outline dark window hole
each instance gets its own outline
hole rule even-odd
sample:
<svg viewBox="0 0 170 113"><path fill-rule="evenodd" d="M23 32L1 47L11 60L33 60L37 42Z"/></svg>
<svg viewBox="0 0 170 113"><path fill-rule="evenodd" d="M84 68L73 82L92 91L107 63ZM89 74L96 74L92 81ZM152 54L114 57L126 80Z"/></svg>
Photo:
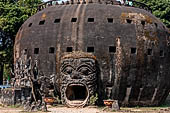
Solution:
<svg viewBox="0 0 170 113"><path fill-rule="evenodd" d="M156 28L158 27L157 23L154 23Z"/></svg>
<svg viewBox="0 0 170 113"><path fill-rule="evenodd" d="M112 87L114 85L110 84L106 84L106 87Z"/></svg>
<svg viewBox="0 0 170 113"><path fill-rule="evenodd" d="M151 41L152 46L155 46L155 41Z"/></svg>
<svg viewBox="0 0 170 113"><path fill-rule="evenodd" d="M34 54L39 54L39 48L34 48Z"/></svg>
<svg viewBox="0 0 170 113"><path fill-rule="evenodd" d="M109 23L113 23L113 18L107 18L108 22Z"/></svg>
<svg viewBox="0 0 170 113"><path fill-rule="evenodd" d="M131 48L131 54L136 54L136 48Z"/></svg>
<svg viewBox="0 0 170 113"><path fill-rule="evenodd" d="M30 27L32 26L32 23L31 23L27 26Z"/></svg>
<svg viewBox="0 0 170 113"><path fill-rule="evenodd" d="M132 22L132 20L130 19L126 19L127 23L131 24Z"/></svg>
<svg viewBox="0 0 170 113"><path fill-rule="evenodd" d="M54 53L55 49L54 47L50 47L49 49L49 53Z"/></svg>
<svg viewBox="0 0 170 113"><path fill-rule="evenodd" d="M145 25L145 21L141 21L141 23L144 27Z"/></svg>
<svg viewBox="0 0 170 113"><path fill-rule="evenodd" d="M147 52L148 55L152 55L152 49L148 49Z"/></svg>
<svg viewBox="0 0 170 113"><path fill-rule="evenodd" d="M60 23L60 19L56 19L55 18L54 23Z"/></svg>
<svg viewBox="0 0 170 113"><path fill-rule="evenodd" d="M88 22L94 22L94 18L88 18Z"/></svg>
<svg viewBox="0 0 170 113"><path fill-rule="evenodd" d="M116 46L109 46L109 52L112 53L116 53Z"/></svg>
<svg viewBox="0 0 170 113"><path fill-rule="evenodd" d="M164 51L162 50L160 50L160 57L164 57Z"/></svg>
<svg viewBox="0 0 170 113"><path fill-rule="evenodd" d="M67 47L66 50L66 52L72 52L73 51L72 47Z"/></svg>
<svg viewBox="0 0 170 113"><path fill-rule="evenodd" d="M77 20L77 18L73 18L72 17L71 22L76 22Z"/></svg>
<svg viewBox="0 0 170 113"><path fill-rule="evenodd" d="M87 52L94 52L94 47L87 47Z"/></svg>
<svg viewBox="0 0 170 113"><path fill-rule="evenodd" d="M41 20L39 23L39 25L43 25L45 22L45 20Z"/></svg>

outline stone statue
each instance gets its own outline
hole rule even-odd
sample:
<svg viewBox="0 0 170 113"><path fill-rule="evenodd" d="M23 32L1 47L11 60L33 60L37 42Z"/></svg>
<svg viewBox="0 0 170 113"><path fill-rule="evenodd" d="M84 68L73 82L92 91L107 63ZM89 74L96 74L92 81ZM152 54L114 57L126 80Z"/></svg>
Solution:
<svg viewBox="0 0 170 113"><path fill-rule="evenodd" d="M30 111L31 107L31 97L28 97L26 102L24 106L24 111Z"/></svg>
<svg viewBox="0 0 170 113"><path fill-rule="evenodd" d="M41 100L38 100L36 106L39 112L41 109Z"/></svg>
<svg viewBox="0 0 170 113"><path fill-rule="evenodd" d="M121 109L120 108L119 105L118 100L114 100L113 104L112 102L112 108L111 106L112 109L117 111Z"/></svg>
<svg viewBox="0 0 170 113"><path fill-rule="evenodd" d="M68 106L72 107L75 106L83 106L86 104L88 104L88 101L89 97L93 95L96 91L97 84L96 83L97 78L96 75L97 74L96 63L95 57L91 54L77 52L73 52L75 53L68 54L62 57L61 62L60 72L61 76L61 81L62 81L60 89L61 91L61 97L64 104L65 102ZM70 101L67 100L75 100L79 98L84 99L81 103L75 103L75 101L73 105ZM81 95L86 95L83 97L81 97ZM87 57L82 57L82 56L86 56Z"/></svg>
<svg viewBox="0 0 170 113"><path fill-rule="evenodd" d="M35 112L38 111L38 109L36 105L36 102L34 102L31 104L31 109L29 110Z"/></svg>
<svg viewBox="0 0 170 113"><path fill-rule="evenodd" d="M35 60L35 63L33 67L33 71L34 79L37 79L38 75L38 60Z"/></svg>
<svg viewBox="0 0 170 113"><path fill-rule="evenodd" d="M40 109L44 112L47 112L47 106L45 101L44 103L44 99L42 103L42 108Z"/></svg>
<svg viewBox="0 0 170 113"><path fill-rule="evenodd" d="M27 60L27 55L23 54L22 54L20 58L17 60L16 61L15 66L15 70L14 75L15 73L15 79L13 80L13 84L15 88L25 87L29 87L32 89L30 97L26 98L28 99L26 101L24 95L21 96L22 105L23 105L25 111L37 111L41 110L43 111L47 111L46 103L45 103L42 98L44 96L48 94L49 92L49 88L48 90L49 85L54 83L54 80L55 74L52 74L49 78L45 76L44 75L43 73L39 73L38 66L38 61L36 58L34 66L32 68L32 60L30 56ZM42 100L40 100L38 99L42 99ZM47 84L48 82L49 84Z"/></svg>

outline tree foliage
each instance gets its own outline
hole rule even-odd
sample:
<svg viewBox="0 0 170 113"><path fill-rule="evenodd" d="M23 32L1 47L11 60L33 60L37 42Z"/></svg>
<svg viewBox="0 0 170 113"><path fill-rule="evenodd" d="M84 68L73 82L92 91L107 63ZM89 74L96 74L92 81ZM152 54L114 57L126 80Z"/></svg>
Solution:
<svg viewBox="0 0 170 113"><path fill-rule="evenodd" d="M152 10L154 15L159 18L160 18L163 23L169 28L170 28L170 0L135 0L143 3L144 3L149 6Z"/></svg>
<svg viewBox="0 0 170 113"><path fill-rule="evenodd" d="M4 74L9 73L10 66L11 67L13 67L13 46L16 34L20 27L24 22L27 19L32 15L36 13L37 7L38 4L42 2L39 0L17 0L19 1L13 0L5 0L1 2L0 3L0 40L0 66L3 66L4 68ZM2 76L1 74L0 76Z"/></svg>

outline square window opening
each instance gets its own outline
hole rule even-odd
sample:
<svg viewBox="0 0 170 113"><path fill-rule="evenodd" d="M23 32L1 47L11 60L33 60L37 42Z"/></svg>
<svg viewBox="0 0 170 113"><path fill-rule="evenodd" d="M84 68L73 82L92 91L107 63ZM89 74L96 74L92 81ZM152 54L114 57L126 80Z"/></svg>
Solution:
<svg viewBox="0 0 170 113"><path fill-rule="evenodd" d="M60 19L58 19L60 18L56 19L55 18L54 23L60 23Z"/></svg>
<svg viewBox="0 0 170 113"><path fill-rule="evenodd" d="M39 23L39 25L43 25L45 22L45 20L41 20Z"/></svg>
<svg viewBox="0 0 170 113"><path fill-rule="evenodd" d="M87 52L94 52L94 47L87 47Z"/></svg>
<svg viewBox="0 0 170 113"><path fill-rule="evenodd" d="M49 49L49 53L54 53L55 49L54 47L50 47Z"/></svg>
<svg viewBox="0 0 170 113"><path fill-rule="evenodd" d="M34 48L34 54L39 54L39 48Z"/></svg>
<svg viewBox="0 0 170 113"><path fill-rule="evenodd" d="M130 19L126 19L126 22L130 24L132 23L132 20Z"/></svg>
<svg viewBox="0 0 170 113"><path fill-rule="evenodd" d="M66 50L66 52L72 52L73 50L73 48L71 47L67 47Z"/></svg>
<svg viewBox="0 0 170 113"><path fill-rule="evenodd" d="M162 50L160 50L160 57L164 57L164 51Z"/></svg>
<svg viewBox="0 0 170 113"><path fill-rule="evenodd" d="M76 22L77 20L77 18L73 18L72 17L71 22Z"/></svg>
<svg viewBox="0 0 170 113"><path fill-rule="evenodd" d="M136 48L131 48L131 54L136 54Z"/></svg>
<svg viewBox="0 0 170 113"><path fill-rule="evenodd" d="M152 49L148 49L147 52L148 55L152 55Z"/></svg>
<svg viewBox="0 0 170 113"><path fill-rule="evenodd" d="M88 22L94 22L94 18L88 18Z"/></svg>
<svg viewBox="0 0 170 113"><path fill-rule="evenodd" d="M112 53L116 53L116 46L109 46L109 52Z"/></svg>
<svg viewBox="0 0 170 113"><path fill-rule="evenodd" d="M141 23L144 27L145 25L145 21L141 21Z"/></svg>
<svg viewBox="0 0 170 113"><path fill-rule="evenodd" d="M156 28L158 27L157 23L154 23Z"/></svg>
<svg viewBox="0 0 170 113"><path fill-rule="evenodd" d="M109 23L113 23L113 18L107 18L108 22Z"/></svg>
<svg viewBox="0 0 170 113"><path fill-rule="evenodd" d="M31 23L27 26L30 27L32 26L32 23Z"/></svg>

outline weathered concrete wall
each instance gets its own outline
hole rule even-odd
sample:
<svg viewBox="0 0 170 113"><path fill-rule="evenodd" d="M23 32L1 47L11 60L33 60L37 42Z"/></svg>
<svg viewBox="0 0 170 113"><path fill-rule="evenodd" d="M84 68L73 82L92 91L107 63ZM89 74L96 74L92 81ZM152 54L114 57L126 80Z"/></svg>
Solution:
<svg viewBox="0 0 170 113"><path fill-rule="evenodd" d="M2 104L9 105L14 105L15 101L14 100L14 94L15 94L14 90L10 89L1 89L1 95L0 100Z"/></svg>
<svg viewBox="0 0 170 113"><path fill-rule="evenodd" d="M60 86L59 82L60 76L60 59L64 52L78 51L89 52L93 54L98 62L99 72L98 76L99 82L99 93L102 98L107 99L107 98L118 99L122 105L134 106L135 105L147 106L158 105L162 103L168 95L170 87L169 77L170 79L170 44L169 46L170 39L168 29L155 17L150 13L144 10L132 7L121 6L94 3L90 4L84 4L62 5L52 6L39 12L27 20L20 29L16 37L14 52L15 60L21 56L21 51L26 51L27 55L32 57L33 61L38 58L39 65L38 67L41 72L48 76L52 74L56 75L57 86Z"/></svg>
<svg viewBox="0 0 170 113"><path fill-rule="evenodd" d="M31 94L30 88L26 88L16 89L11 88L7 88L5 89L1 89L0 94L0 102L5 105L13 105L19 103L17 104L21 104L22 99L23 100L26 100L28 96L29 98L30 96L30 92Z"/></svg>

